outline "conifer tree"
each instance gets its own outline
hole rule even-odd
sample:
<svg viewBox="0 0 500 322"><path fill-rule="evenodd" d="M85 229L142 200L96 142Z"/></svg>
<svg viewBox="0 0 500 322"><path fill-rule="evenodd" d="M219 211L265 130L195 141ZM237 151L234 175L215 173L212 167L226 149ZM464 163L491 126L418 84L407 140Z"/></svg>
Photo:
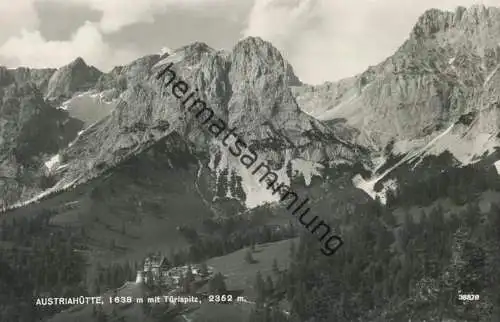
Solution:
<svg viewBox="0 0 500 322"><path fill-rule="evenodd" d="M264 303L266 292L265 284L264 280L260 271L258 271L256 275L254 285L254 289L257 295L257 299L256 302Z"/></svg>
<svg viewBox="0 0 500 322"><path fill-rule="evenodd" d="M215 294L219 294L223 293L227 291L227 288L224 280L224 276L219 272L220 273L215 274L213 278L209 281L209 288L210 292Z"/></svg>
<svg viewBox="0 0 500 322"><path fill-rule="evenodd" d="M272 269L275 275L278 276L280 273L280 271L276 258L273 259Z"/></svg>
<svg viewBox="0 0 500 322"><path fill-rule="evenodd" d="M209 274L208 266L207 266L206 262L202 262L200 265L200 271L199 271L201 276L203 277L207 277Z"/></svg>

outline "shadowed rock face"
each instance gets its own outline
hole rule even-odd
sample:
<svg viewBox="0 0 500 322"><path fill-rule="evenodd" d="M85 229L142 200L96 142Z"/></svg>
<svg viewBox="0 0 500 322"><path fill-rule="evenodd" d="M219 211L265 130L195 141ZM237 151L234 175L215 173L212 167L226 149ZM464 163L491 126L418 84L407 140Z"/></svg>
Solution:
<svg viewBox="0 0 500 322"><path fill-rule="evenodd" d="M316 86L294 87L294 94L301 108L308 113L326 121L338 119L345 119L348 125L358 130L357 142L380 151L392 140L410 140L427 137L431 133L441 130L458 120L462 115L479 111L470 126L461 129L460 134L467 134L466 138L474 138L479 133L497 134L499 129L498 106L500 102L500 69L500 8L487 8L483 6L474 6L467 9L460 7L453 12L446 12L434 9L426 11L419 19L408 39L393 55L377 66L373 66L357 76L337 82Z"/></svg>

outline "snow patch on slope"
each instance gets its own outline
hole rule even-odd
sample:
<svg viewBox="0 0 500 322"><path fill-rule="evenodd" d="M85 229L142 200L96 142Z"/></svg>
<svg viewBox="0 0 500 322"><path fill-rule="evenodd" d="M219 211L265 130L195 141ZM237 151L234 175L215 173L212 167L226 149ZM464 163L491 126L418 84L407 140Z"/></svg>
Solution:
<svg viewBox="0 0 500 322"><path fill-rule="evenodd" d="M173 50L168 47L165 46L161 48L159 53L160 55L169 54L169 55L173 53Z"/></svg>
<svg viewBox="0 0 500 322"><path fill-rule="evenodd" d="M374 187L377 181L381 179L377 178L372 179L368 180L365 180L359 173L352 178L352 182L355 187L364 191L373 199L377 198L376 197L376 192L374 191Z"/></svg>
<svg viewBox="0 0 500 322"><path fill-rule="evenodd" d="M109 115L117 105L119 99L114 98L116 93L111 90L101 92L89 91L77 94L70 99L64 102L58 107L58 109L67 111L71 117L81 120L87 125L97 121Z"/></svg>
<svg viewBox="0 0 500 322"><path fill-rule="evenodd" d="M212 151L208 167L217 174L217 181L220 180L219 176L225 175L226 170L229 183L231 173L233 172L242 179L241 184L246 196L245 204L247 208L252 208L269 203L279 202L280 198L278 194L273 194L272 188L267 190L267 183L265 180L259 181L266 172L263 167L253 175L254 170L263 162L272 168L266 160L266 155L260 152L257 161L248 169L240 162L240 157L236 157L229 152L228 147L217 141L216 144L217 150L216 154ZM271 170L278 175L278 179L273 186L276 186L282 183L289 186L291 181L287 174L287 164L291 163L293 172L297 175L303 175L307 186L310 184L313 176L317 175L321 175L319 171L322 167L322 165L309 161L301 159L292 159L290 150L285 150L284 161L284 166L280 169ZM230 138L228 145L232 145ZM230 195L227 191L226 196Z"/></svg>
<svg viewBox="0 0 500 322"><path fill-rule="evenodd" d="M417 166L424 157L430 155L438 156L446 151L450 152L462 165L467 165L475 162L485 155L488 155L494 152L496 148L500 146L498 140L495 135L486 133L481 133L465 138L463 134L458 131L451 132L449 127L443 134L433 139L426 146L425 153L421 153L419 162L414 165ZM418 150L421 146L425 144L426 138L411 140L402 140L395 143L392 150L392 154L397 155L403 155Z"/></svg>
<svg viewBox="0 0 500 322"><path fill-rule="evenodd" d="M49 160L44 163L46 168L50 171L57 165L60 163L61 159L59 154L55 154L57 155L52 156Z"/></svg>
<svg viewBox="0 0 500 322"><path fill-rule="evenodd" d="M64 110L68 110L68 109L70 106L71 99L69 100L67 100L62 103L58 108L57 106L57 109Z"/></svg>
<svg viewBox="0 0 500 322"><path fill-rule="evenodd" d="M365 191L372 199L375 199L377 195L377 192L375 192L374 187L378 181L382 180L386 176L395 169L399 167L403 163L409 162L424 154L439 141L450 133L454 126L452 123L447 129L438 135L428 143L424 147L420 149L411 151L405 155L402 159L381 174L370 179L366 180L359 174L353 177L352 181L355 186L360 189ZM389 183L390 186L394 185L394 183ZM384 194L384 201L385 199L385 192Z"/></svg>
<svg viewBox="0 0 500 322"><path fill-rule="evenodd" d="M232 155L222 143L217 141L218 151L219 151L220 161L215 165L216 154L212 152L209 166L219 177L226 168L229 174L233 171L242 178L242 187L246 195L245 205L249 208L253 208L270 202L276 202L280 200L278 194L272 195L272 190L266 188L267 184L264 181L258 182L262 175L261 171L255 174L252 174L257 165L264 161L263 155L259 155L259 157L252 167L248 169L241 163L240 159ZM290 184L290 180L286 175L286 171L284 168L279 170L273 170L278 176L278 181L288 185Z"/></svg>
<svg viewBox="0 0 500 322"><path fill-rule="evenodd" d="M42 192L30 199L26 200L25 201L16 203L8 207L4 207L4 208L0 210L0 212L2 212L26 206L33 203L41 201L43 198L60 191L66 190L70 188L74 188L76 185L77 181L81 179L82 178L78 178L68 183L61 186L60 187L59 183L52 187Z"/></svg>
<svg viewBox="0 0 500 322"><path fill-rule="evenodd" d="M368 180L363 179L361 175L357 174L352 180L355 187L364 191L374 200L378 197L381 203L385 205L387 200L387 193L389 190L394 191L398 185L396 179L390 179L382 183L383 186L381 190L377 192L374 188L378 181L382 179L383 176Z"/></svg>
<svg viewBox="0 0 500 322"><path fill-rule="evenodd" d="M425 145L425 140L426 139L422 138L421 139L407 140L402 140L395 142L393 148L391 152L394 155L402 155L410 152L411 151L417 150L421 147Z"/></svg>
<svg viewBox="0 0 500 322"><path fill-rule="evenodd" d="M460 162L464 165L467 165L476 162L479 158L485 154L490 154L494 152L495 148L499 146L494 135L483 133L481 133L470 140L464 140L459 134L451 134L445 137L441 138L441 140L435 144L428 150L427 154L434 155L438 155L447 150Z"/></svg>
<svg viewBox="0 0 500 322"><path fill-rule="evenodd" d="M300 159L293 159L295 160L291 160L292 168L295 174L302 174L304 178L306 185L309 186L311 182L311 180L314 175L321 176L321 174L319 170L324 168L322 165L311 161Z"/></svg>
<svg viewBox="0 0 500 322"><path fill-rule="evenodd" d="M498 173L500 176L500 160L499 160L495 162L494 165L495 166Z"/></svg>
<svg viewBox="0 0 500 322"><path fill-rule="evenodd" d="M390 180L384 183L384 189L378 193L374 191L374 186L387 175L402 164L408 162L418 160L413 167L414 168L422 161L425 156L432 155L438 156L446 151L450 152L462 165L467 165L478 161L484 156L493 153L500 144L494 135L486 133L480 133L473 137L464 139L464 135L458 132L453 133L454 123L444 131L435 137L427 143L425 138L413 140L402 140L395 143L391 152L395 155L405 155L401 160L380 175L366 180L360 175L356 175L353 179L353 183L356 187L365 191L368 195L374 199L378 196L385 203L386 184L389 188L395 184ZM496 161L495 165L500 175L500 161ZM376 174L376 169L371 172ZM380 165L375 168L379 169Z"/></svg>

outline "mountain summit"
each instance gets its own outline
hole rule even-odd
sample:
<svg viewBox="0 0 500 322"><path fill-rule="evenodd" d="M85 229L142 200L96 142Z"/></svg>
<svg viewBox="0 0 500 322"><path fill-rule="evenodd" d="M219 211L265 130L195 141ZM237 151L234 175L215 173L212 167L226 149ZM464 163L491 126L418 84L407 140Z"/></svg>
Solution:
<svg viewBox="0 0 500 322"><path fill-rule="evenodd" d="M72 95L76 93L85 91L93 87L98 79L103 74L99 70L92 66L88 66L84 60L80 56L67 65L60 68L53 74L49 81L48 86L47 99L62 101L71 98Z"/></svg>

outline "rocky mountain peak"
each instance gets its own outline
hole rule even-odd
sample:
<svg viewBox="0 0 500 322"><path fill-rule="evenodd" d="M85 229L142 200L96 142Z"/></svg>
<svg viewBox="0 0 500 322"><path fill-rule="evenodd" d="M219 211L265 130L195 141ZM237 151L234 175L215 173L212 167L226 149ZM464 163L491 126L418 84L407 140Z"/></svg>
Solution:
<svg viewBox="0 0 500 322"><path fill-rule="evenodd" d="M439 32L444 32L450 29L455 28L465 31L473 31L478 28L487 29L496 24L500 16L500 8L492 7L487 7L483 5L474 5L468 8L460 6L453 11L445 11L437 9L430 9L424 12L419 18L411 33L411 38L421 38L430 37Z"/></svg>
<svg viewBox="0 0 500 322"><path fill-rule="evenodd" d="M73 68L82 68L89 67L86 63L82 57L78 57L70 63L67 65Z"/></svg>
<svg viewBox="0 0 500 322"><path fill-rule="evenodd" d="M264 57L267 56L277 56L281 57L281 53L276 49L273 44L265 40L260 37L249 36L240 40L234 47L233 52L236 52L242 50L250 53L251 52Z"/></svg>
<svg viewBox="0 0 500 322"><path fill-rule="evenodd" d="M183 61L188 65L195 64L199 63L202 58L208 54L216 52L215 50L206 44L202 42L194 42L194 43L181 47L175 50L170 56L174 56Z"/></svg>
<svg viewBox="0 0 500 322"><path fill-rule="evenodd" d="M87 65L80 56L70 63L60 68L53 74L48 83L47 98L58 101L70 98L74 93L87 90L93 87L102 74L97 68Z"/></svg>
<svg viewBox="0 0 500 322"><path fill-rule="evenodd" d="M206 44L207 43L197 41L190 44L183 46L176 50L174 51L182 51L184 52L193 54L198 53L206 53L214 51L215 50Z"/></svg>
<svg viewBox="0 0 500 322"><path fill-rule="evenodd" d="M295 113L298 108L291 95L288 86L289 66L280 53L272 44L257 37L249 37L238 42L231 53L231 65L229 75L229 80L232 85L232 98L229 104L230 123L246 126L249 120L269 119L284 111Z"/></svg>
<svg viewBox="0 0 500 322"><path fill-rule="evenodd" d="M447 11L443 11L438 9L430 9L426 11L419 17L417 22L412 31L412 36L417 38L424 37L428 37L441 31L444 31L456 25L456 17L455 13Z"/></svg>
<svg viewBox="0 0 500 322"><path fill-rule="evenodd" d="M284 79L287 84L294 86L302 84L294 72L292 67L284 58L278 49L269 42L264 40L259 37L247 37L237 43L233 49L232 55L233 59L232 62L236 67L239 73L250 73L249 76L255 77L259 77L263 75L277 73L284 75Z"/></svg>
<svg viewBox="0 0 500 322"><path fill-rule="evenodd" d="M250 79L255 78L257 79L268 74L280 73L285 73L285 69L286 65L281 54L272 44L257 37L248 37L237 43L232 52L232 63L234 71L247 76Z"/></svg>

